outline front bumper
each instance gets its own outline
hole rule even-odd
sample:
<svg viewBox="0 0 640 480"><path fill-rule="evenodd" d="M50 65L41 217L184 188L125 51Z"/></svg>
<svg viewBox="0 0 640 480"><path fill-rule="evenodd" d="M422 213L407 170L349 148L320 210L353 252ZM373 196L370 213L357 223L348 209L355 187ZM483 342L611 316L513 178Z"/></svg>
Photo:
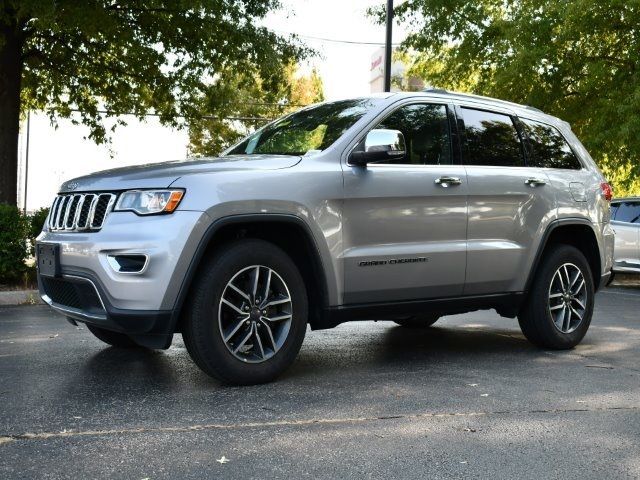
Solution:
<svg viewBox="0 0 640 480"><path fill-rule="evenodd" d="M42 232L37 239L38 243L59 244L60 274L57 278L38 276L39 289L43 300L56 310L72 319L112 330L134 335L164 335L173 333L172 315L174 311L179 290L196 247L209 223L207 215L203 212L187 211L177 211L170 215L140 217L131 212L110 212L101 231L94 232ZM148 260L143 270L138 273L121 273L115 270L108 257L123 254L145 255Z"/></svg>
<svg viewBox="0 0 640 480"><path fill-rule="evenodd" d="M42 299L54 310L66 316L71 323L79 322L86 323L105 329L125 333L133 338L139 343L152 348L166 348L170 345L174 327L173 311L151 311L118 309L109 303L104 292L95 279L73 275L64 274L57 278L45 277L38 275L38 284Z"/></svg>
<svg viewBox="0 0 640 480"><path fill-rule="evenodd" d="M102 289L103 301L117 309L132 310L171 310L174 306L182 279L197 245L209 223L206 213L190 211L177 211L170 215L140 217L131 212L110 212L102 229L96 232L57 232L43 231L37 239L38 243L59 244L61 274L89 279ZM148 261L143 271L134 274L116 272L109 260L109 255L147 255Z"/></svg>

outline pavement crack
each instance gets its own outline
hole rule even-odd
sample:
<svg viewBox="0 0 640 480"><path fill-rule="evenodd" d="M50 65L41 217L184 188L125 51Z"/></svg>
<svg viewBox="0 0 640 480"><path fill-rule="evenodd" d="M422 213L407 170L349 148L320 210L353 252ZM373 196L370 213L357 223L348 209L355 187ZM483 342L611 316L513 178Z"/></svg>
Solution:
<svg viewBox="0 0 640 480"><path fill-rule="evenodd" d="M608 407L553 409L539 409L512 411L505 410L478 412L433 412L413 414L392 414L366 417L326 418L237 423L227 424L200 424L184 426L148 427L95 430L64 430L60 432L48 432L13 434L0 435L0 446L15 441L24 441L43 440L55 438L68 438L90 436L100 436L147 433L180 433L213 430L228 430L250 428L259 428L288 426L292 427L323 424L328 425L334 425L373 422L398 419L422 419L456 417L474 417L508 415L586 413L632 411L640 411L640 406L616 406Z"/></svg>

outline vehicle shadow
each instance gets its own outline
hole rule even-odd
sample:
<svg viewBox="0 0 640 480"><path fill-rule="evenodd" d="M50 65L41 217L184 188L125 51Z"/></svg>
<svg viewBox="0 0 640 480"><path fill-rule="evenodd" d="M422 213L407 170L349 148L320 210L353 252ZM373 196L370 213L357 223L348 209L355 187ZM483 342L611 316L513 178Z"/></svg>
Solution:
<svg viewBox="0 0 640 480"><path fill-rule="evenodd" d="M422 369L426 371L440 369L443 364L466 366L473 368L498 361L515 363L545 355L544 351L529 343L519 331L512 329L497 329L493 327L480 325L473 327L443 324L421 329L404 328L389 322L380 322L374 331L367 331L365 322L341 325L334 334L326 334L316 342L313 337L323 332L313 332L308 335L297 361L284 377L297 377L313 375L329 376L340 370L355 370L397 371ZM350 330L346 336L340 329Z"/></svg>
<svg viewBox="0 0 640 480"><path fill-rule="evenodd" d="M345 369L365 371L369 369L390 371L406 368L434 369L445 363L465 363L475 365L482 363L483 359L510 358L514 361L538 355L542 352L528 343L520 333L513 330L479 326L475 327L450 326L445 324L423 329L414 329L397 326L391 322L355 322L342 325L333 330L309 332L299 355L293 366L282 376L281 380L325 378ZM135 385L135 389L152 387L156 391L174 390L189 381L194 388L224 386L200 371L187 354L180 335L176 335L171 349L167 351L156 351L145 349L122 349L106 347L88 358L76 376L83 379L83 384L96 386L107 385L112 389L115 381L122 385Z"/></svg>

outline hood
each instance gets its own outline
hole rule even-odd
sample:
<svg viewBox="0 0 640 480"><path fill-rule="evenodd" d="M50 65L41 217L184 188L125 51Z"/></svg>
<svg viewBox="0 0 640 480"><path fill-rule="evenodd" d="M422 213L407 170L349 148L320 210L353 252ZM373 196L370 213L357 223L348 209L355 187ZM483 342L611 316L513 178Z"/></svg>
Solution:
<svg viewBox="0 0 640 480"><path fill-rule="evenodd" d="M202 174L220 171L259 170L272 170L292 167L301 161L301 157L284 155L232 155L223 157L190 159L125 167L102 171L89 175L76 178L65 182L60 188L60 192L105 191L151 188L164 188L168 187L179 178L187 175Z"/></svg>

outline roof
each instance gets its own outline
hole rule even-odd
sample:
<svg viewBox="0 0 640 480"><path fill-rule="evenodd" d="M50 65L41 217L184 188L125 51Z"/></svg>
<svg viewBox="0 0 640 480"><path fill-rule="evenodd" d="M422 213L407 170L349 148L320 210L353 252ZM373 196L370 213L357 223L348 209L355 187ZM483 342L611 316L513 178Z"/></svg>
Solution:
<svg viewBox="0 0 640 480"><path fill-rule="evenodd" d="M487 106L493 106L507 108L514 110L517 115L520 116L545 119L549 122L562 124L570 129L570 125L566 122L554 116L545 113L539 109L530 106L490 97L483 96L460 92L451 91L438 88L427 88L419 92L397 92L396 96L419 96L426 95L432 97L434 96L445 99L450 99L467 100L483 104Z"/></svg>
<svg viewBox="0 0 640 480"><path fill-rule="evenodd" d="M425 93L436 93L444 95L470 99L483 101L487 102L492 103L502 104L506 106L518 108L522 108L540 113L544 113L539 109L530 106L507 101L490 97L483 96L460 92L449 91L444 89L434 88L427 88L422 91Z"/></svg>

